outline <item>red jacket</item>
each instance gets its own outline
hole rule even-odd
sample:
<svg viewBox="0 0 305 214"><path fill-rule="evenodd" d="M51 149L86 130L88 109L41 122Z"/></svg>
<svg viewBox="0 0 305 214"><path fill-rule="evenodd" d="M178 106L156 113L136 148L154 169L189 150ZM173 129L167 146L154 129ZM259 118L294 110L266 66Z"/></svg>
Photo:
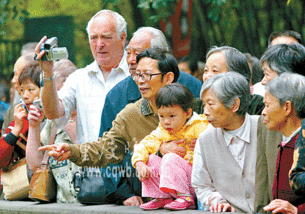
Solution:
<svg viewBox="0 0 305 214"><path fill-rule="evenodd" d="M25 157L25 151L18 146L16 146L17 141L19 141L26 145L26 141L21 137L17 136L14 135L11 131L15 124L15 121L12 121L9 125L9 126L6 130L6 134L1 137L0 142L0 168L8 166L10 162L13 158L13 152L15 151L14 155L18 154L20 158ZM29 127L29 123L27 119L23 117L23 123L24 125L21 131L21 133L26 139L27 137Z"/></svg>

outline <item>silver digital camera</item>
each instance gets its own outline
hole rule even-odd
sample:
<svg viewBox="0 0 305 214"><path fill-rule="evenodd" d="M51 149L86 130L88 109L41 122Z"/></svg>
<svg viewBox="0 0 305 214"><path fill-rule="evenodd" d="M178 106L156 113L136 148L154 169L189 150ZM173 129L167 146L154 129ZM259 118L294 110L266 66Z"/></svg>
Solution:
<svg viewBox="0 0 305 214"><path fill-rule="evenodd" d="M68 52L66 47L57 47L57 37L53 37L51 38L46 40L40 47L40 51L41 51L45 50L45 54L43 56L41 60L43 61L47 61L64 59L68 59Z"/></svg>
<svg viewBox="0 0 305 214"><path fill-rule="evenodd" d="M33 101L33 105L34 105L41 111L43 111L43 107L42 103L40 99L35 100Z"/></svg>

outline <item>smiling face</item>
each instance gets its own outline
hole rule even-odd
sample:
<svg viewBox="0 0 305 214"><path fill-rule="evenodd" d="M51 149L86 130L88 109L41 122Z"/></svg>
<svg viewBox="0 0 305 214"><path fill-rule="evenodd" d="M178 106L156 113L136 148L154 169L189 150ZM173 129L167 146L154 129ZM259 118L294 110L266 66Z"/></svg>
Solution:
<svg viewBox="0 0 305 214"><path fill-rule="evenodd" d="M146 49L149 49L150 47L152 36L150 32L144 31L145 32L137 33L135 34L130 41L126 49L127 53L127 62L129 66L129 70L131 74L135 72L137 67L137 64L136 59L138 54L139 54Z"/></svg>
<svg viewBox="0 0 305 214"><path fill-rule="evenodd" d="M270 68L267 62L264 62L263 65L264 76L261 82L263 86L264 85L265 85L269 82L274 78L278 76L279 76L278 73Z"/></svg>
<svg viewBox="0 0 305 214"><path fill-rule="evenodd" d="M139 88L141 94L143 98L147 99L150 101L154 101L156 95L160 88L168 84L166 81L165 75L155 75L154 77L153 75L149 81L145 81L140 76L136 82ZM158 69L158 61L154 59L147 57L143 57L138 63L137 69L137 73L141 73L141 74L145 73L150 74L158 74L162 72Z"/></svg>
<svg viewBox="0 0 305 214"><path fill-rule="evenodd" d="M92 54L94 58L97 62L102 71L111 71L111 69L117 67L119 64L123 55L123 52L126 39L126 35L123 31L121 38L118 38L116 27L116 21L111 15L107 14L103 14L103 15L96 17L93 21L90 27L89 32L89 41Z"/></svg>
<svg viewBox="0 0 305 214"><path fill-rule="evenodd" d="M188 110L186 113L180 106L176 105L175 106L167 107L162 107L158 109L158 115L161 126L166 130L171 133L175 133L179 131L185 124L187 120L191 117L192 111L192 109L188 109Z"/></svg>
<svg viewBox="0 0 305 214"><path fill-rule="evenodd" d="M21 84L20 88L20 92L22 99L27 106L31 104L32 104L36 97L39 98L40 89L35 83L28 79Z"/></svg>
<svg viewBox="0 0 305 214"><path fill-rule="evenodd" d="M212 53L208 58L205 65L205 68L203 76L203 82L215 75L220 73L224 73L228 72L225 55L221 52L214 52L216 53Z"/></svg>
<svg viewBox="0 0 305 214"><path fill-rule="evenodd" d="M207 117L207 119L211 125L216 128L222 128L226 130L235 130L231 128L234 127L234 123L232 126L233 116L234 118L235 114L232 110L223 105L219 100L214 92L209 89L202 94L202 98L204 107L204 113Z"/></svg>
<svg viewBox="0 0 305 214"><path fill-rule="evenodd" d="M286 119L285 112L285 105L281 106L278 99L267 91L266 92L264 98L265 107L264 108L262 112L263 117L264 115L264 119L263 121L266 126L269 130L275 130L280 131L286 126L284 126Z"/></svg>

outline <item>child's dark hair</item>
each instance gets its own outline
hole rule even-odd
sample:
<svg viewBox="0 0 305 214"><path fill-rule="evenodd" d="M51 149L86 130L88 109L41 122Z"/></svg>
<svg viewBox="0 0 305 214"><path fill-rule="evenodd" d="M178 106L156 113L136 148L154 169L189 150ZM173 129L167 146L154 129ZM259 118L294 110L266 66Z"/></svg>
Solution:
<svg viewBox="0 0 305 214"><path fill-rule="evenodd" d="M170 84L165 86L161 88L158 92L156 96L156 103L157 109L161 108L162 107L171 107L177 105L181 107L186 113L189 108L193 109L194 101L194 97L190 90L181 84L179 83L172 83Z"/></svg>
<svg viewBox="0 0 305 214"><path fill-rule="evenodd" d="M20 75L19 79L19 83L20 85L27 80L29 80L31 81L40 88L40 75L42 71L40 65L35 65L33 66L27 67L27 66L23 69Z"/></svg>

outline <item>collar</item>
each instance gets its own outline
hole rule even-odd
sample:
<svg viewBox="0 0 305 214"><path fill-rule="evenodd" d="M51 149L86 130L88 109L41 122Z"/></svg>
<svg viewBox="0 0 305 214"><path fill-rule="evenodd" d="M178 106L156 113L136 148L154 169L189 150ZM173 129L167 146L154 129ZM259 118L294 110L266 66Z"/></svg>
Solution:
<svg viewBox="0 0 305 214"><path fill-rule="evenodd" d="M299 132L301 128L300 126L291 136L287 137L285 137L282 133L282 140L281 145L284 146L289 142L290 142L292 138L296 136Z"/></svg>
<svg viewBox="0 0 305 214"><path fill-rule="evenodd" d="M246 143L250 143L250 135L251 123L250 118L248 113L246 113L245 121L244 122L242 126L236 130L230 131L226 131L222 129L225 139L226 137L232 139L233 137L237 137L242 140L246 142ZM225 143L227 143L227 146L229 146L231 141L229 141Z"/></svg>
<svg viewBox="0 0 305 214"><path fill-rule="evenodd" d="M124 73L128 73L129 75L129 71L126 56L127 58L127 52L124 50L122 59L121 60L119 64L116 68L112 68L112 71L118 69ZM95 61L86 67L88 71L88 73L93 73L91 74L95 73L102 72L102 71L99 66L96 60L93 60Z"/></svg>
<svg viewBox="0 0 305 214"><path fill-rule="evenodd" d="M142 100L141 109L141 114L146 116L149 115L154 114L152 107L150 105L148 100L143 98Z"/></svg>

